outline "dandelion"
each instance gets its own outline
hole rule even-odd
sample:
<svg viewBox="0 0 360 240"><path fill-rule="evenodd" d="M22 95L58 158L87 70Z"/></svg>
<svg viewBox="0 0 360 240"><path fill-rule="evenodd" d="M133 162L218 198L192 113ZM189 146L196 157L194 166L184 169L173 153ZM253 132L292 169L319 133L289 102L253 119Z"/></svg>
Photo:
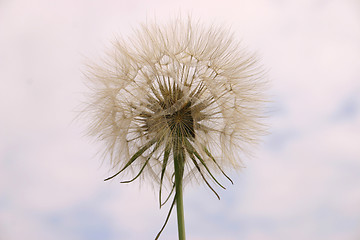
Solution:
<svg viewBox="0 0 360 240"><path fill-rule="evenodd" d="M215 26L208 27L190 19L183 21L179 19L164 25L152 24L144 24L136 31L134 36L126 40L120 39L114 41L112 49L100 65L92 64L87 75L92 92L86 112L91 118L89 132L103 142L105 147L104 153L117 173L105 180L111 179L126 173L132 174L131 178L121 183L129 183L139 178L158 186L160 208L174 195L167 218L156 239L161 235L175 204L177 209L178 229L179 239L185 239L183 200L183 182L194 180L198 182L204 182L219 199L213 185L225 188L215 176L219 174L232 181L224 171L231 169L239 169L242 165L240 156L248 152L248 147L256 143L263 130L261 122L264 97L263 92L264 86L263 75L254 56L246 53L227 31Z"/></svg>

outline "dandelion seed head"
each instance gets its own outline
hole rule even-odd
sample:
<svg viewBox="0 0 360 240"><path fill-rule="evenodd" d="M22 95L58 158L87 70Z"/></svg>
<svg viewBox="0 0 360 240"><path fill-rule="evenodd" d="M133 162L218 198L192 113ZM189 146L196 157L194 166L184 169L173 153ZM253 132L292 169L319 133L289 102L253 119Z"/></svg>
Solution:
<svg viewBox="0 0 360 240"><path fill-rule="evenodd" d="M143 24L130 39L117 39L103 62L91 65L87 75L92 94L85 112L90 115L89 133L103 142L105 146L105 155L115 169L122 169L134 155L139 154L131 166L135 172L144 167L142 176L158 182L162 181L162 170L167 166L163 176L171 183L174 170L171 156L167 162L166 154L173 154L170 150L176 138L183 145L186 152L184 176L197 178L199 170L206 167L215 172L220 171L219 165L224 169L237 169L242 166L241 159L244 153L248 153L252 145L256 144L264 129L262 122L265 97L263 92L265 85L263 73L254 55L247 53L227 30L212 26L208 27L191 19L185 20L177 19L164 25L152 24ZM197 154L203 159L204 164L199 162L198 169L192 158L198 159Z"/></svg>

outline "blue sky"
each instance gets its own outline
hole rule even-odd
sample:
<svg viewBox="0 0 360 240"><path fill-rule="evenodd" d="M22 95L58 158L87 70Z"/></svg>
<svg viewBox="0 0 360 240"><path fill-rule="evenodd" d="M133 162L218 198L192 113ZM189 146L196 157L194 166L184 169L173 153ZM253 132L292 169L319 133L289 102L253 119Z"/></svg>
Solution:
<svg viewBox="0 0 360 240"><path fill-rule="evenodd" d="M189 184L185 190L185 211L187 238L194 240L281 240L285 239L356 240L360 238L360 16L360 4L357 0L247 1L184 0L180 2L162 1L84 1L6 0L0 2L0 77L2 84L0 94L0 239L13 240L23 239L34 240L43 239L52 240L69 239L76 240L153 239L166 217L167 208L158 210L156 191L151 186L134 184L126 185L102 180L110 174L108 166L96 153L100 146L84 135L83 123L74 121L76 111L86 89L82 72L87 59L99 58L116 34L128 35L141 23L154 16L163 22L180 10L204 21L230 25L235 34L249 50L257 52L267 70L271 85L269 92L272 100L268 107L269 134L254 152L254 157L243 160L246 166L240 173L231 173L236 185L227 184L227 190L218 190L222 198L220 202L206 187ZM177 239L175 213L163 234L162 239Z"/></svg>

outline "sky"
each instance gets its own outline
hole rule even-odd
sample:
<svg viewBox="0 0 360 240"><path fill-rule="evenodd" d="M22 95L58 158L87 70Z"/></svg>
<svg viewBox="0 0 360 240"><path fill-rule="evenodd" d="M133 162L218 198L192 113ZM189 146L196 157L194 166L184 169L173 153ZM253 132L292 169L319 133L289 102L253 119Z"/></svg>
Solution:
<svg viewBox="0 0 360 240"><path fill-rule="evenodd" d="M1 0L0 5L0 160L0 240L39 239L54 240L67 239L78 240L153 239L162 226L169 206L159 209L156 190L145 184L121 184L117 181L104 182L111 172L108 165L98 154L99 144L84 135L84 122L74 120L87 90L82 73L88 60L99 59L110 42L118 35L129 36L138 25L155 16L161 23L181 12L210 23L214 22L229 26L246 48L257 53L267 73L271 87L268 92L271 100L267 107L269 133L251 157L244 159L245 168L240 172L231 174L235 184L226 184L227 189L218 191L221 197L220 202L204 185L186 185L184 202L187 239L196 240L302 240L306 239L327 240L360 240L360 3L355 0L269 0L217 1L213 0L153 1L121 1L109 0L97 1ZM176 217L174 213L160 239L177 239Z"/></svg>

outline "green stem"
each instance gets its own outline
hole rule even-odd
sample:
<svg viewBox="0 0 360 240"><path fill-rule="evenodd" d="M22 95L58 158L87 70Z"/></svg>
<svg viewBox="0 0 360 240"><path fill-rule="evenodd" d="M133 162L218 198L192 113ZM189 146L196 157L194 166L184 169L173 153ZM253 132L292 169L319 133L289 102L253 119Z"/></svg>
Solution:
<svg viewBox="0 0 360 240"><path fill-rule="evenodd" d="M184 169L185 155L185 154L184 150L182 146L179 142L180 139L176 139L174 142L173 155L174 159L175 181L175 185L176 191L175 195L176 201L177 212L178 232L179 240L185 240L185 230L183 200L183 185L182 187Z"/></svg>

